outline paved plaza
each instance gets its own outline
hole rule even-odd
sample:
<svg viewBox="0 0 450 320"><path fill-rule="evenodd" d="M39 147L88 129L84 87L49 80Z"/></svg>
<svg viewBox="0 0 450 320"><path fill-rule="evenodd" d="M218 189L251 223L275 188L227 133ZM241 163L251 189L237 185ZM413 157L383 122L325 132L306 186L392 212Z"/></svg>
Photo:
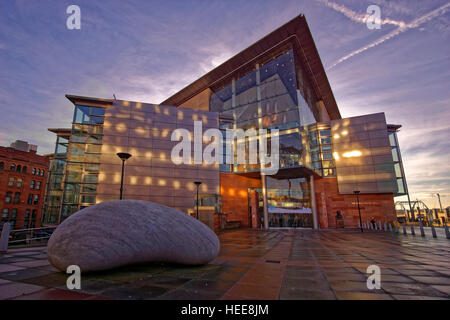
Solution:
<svg viewBox="0 0 450 320"><path fill-rule="evenodd" d="M381 232L367 232L326 230L318 232L311 230L276 230L264 231L247 229L225 232L220 235L221 245L220 255L207 266L189 267L161 264L150 264L124 267L110 271L82 274L81 290L68 290L66 286L67 274L59 272L48 264L45 247L39 247L9 250L7 254L0 255L0 299L216 299L343 299L450 299L450 240ZM368 265L378 265L381 269L381 289L369 290L366 284Z"/></svg>

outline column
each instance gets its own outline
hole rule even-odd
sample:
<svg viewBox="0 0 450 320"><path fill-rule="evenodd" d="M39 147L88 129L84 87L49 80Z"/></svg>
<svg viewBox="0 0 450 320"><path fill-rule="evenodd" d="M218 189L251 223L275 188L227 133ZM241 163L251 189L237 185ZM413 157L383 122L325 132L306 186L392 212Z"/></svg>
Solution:
<svg viewBox="0 0 450 320"><path fill-rule="evenodd" d="M318 218L316 203L315 194L314 180L314 176L312 175L310 176L311 192L311 202L312 206L313 222L313 227L316 231L317 230L319 229Z"/></svg>

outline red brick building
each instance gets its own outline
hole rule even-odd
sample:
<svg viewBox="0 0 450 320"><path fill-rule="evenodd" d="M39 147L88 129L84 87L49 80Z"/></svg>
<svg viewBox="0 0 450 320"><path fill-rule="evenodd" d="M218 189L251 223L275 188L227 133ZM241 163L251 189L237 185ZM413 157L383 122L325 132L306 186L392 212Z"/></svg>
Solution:
<svg viewBox="0 0 450 320"><path fill-rule="evenodd" d="M37 147L29 144L23 141L17 141L9 147L0 147L0 199L1 223L10 222L12 229L34 228L40 227L41 223L42 206L45 191L46 179L49 166L49 160L46 156L37 155Z"/></svg>

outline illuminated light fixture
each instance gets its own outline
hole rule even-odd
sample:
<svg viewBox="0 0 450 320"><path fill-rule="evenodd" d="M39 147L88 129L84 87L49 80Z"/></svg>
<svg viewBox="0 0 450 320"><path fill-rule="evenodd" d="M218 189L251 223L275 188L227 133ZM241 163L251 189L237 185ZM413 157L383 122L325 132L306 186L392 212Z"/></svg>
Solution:
<svg viewBox="0 0 450 320"><path fill-rule="evenodd" d="M343 154L343 157L349 158L352 157L358 157L362 155L361 151L355 150L356 151L347 152Z"/></svg>
<svg viewBox="0 0 450 320"><path fill-rule="evenodd" d="M348 131L344 130L346 131L342 131L341 134L344 136L348 135Z"/></svg>
<svg viewBox="0 0 450 320"><path fill-rule="evenodd" d="M340 158L338 152L334 152L333 155L333 156L335 160L339 160Z"/></svg>
<svg viewBox="0 0 450 320"><path fill-rule="evenodd" d="M335 134L334 133L333 138L338 139L340 138L340 135L339 134Z"/></svg>

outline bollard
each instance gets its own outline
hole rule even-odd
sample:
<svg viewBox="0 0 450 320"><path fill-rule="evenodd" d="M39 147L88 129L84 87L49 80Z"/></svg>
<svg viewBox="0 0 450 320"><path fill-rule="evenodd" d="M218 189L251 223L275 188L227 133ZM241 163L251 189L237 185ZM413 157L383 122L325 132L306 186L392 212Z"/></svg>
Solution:
<svg viewBox="0 0 450 320"><path fill-rule="evenodd" d="M415 235L414 225L411 225L411 234L414 235Z"/></svg>
<svg viewBox="0 0 450 320"><path fill-rule="evenodd" d="M406 235L407 235L406 224L403 224L403 234Z"/></svg>
<svg viewBox="0 0 450 320"><path fill-rule="evenodd" d="M423 237L425 237L425 234L422 221L419 222L419 223L421 235Z"/></svg>
<svg viewBox="0 0 450 320"><path fill-rule="evenodd" d="M384 226L384 230L386 233L387 229L387 224L385 221Z"/></svg>
<svg viewBox="0 0 450 320"><path fill-rule="evenodd" d="M435 228L433 223L431 223L431 229L433 238L437 238L437 236Z"/></svg>
<svg viewBox="0 0 450 320"><path fill-rule="evenodd" d="M6 253L8 249L8 245L10 230L10 226L9 222L5 222L3 226L0 239L0 252L5 253Z"/></svg>
<svg viewBox="0 0 450 320"><path fill-rule="evenodd" d="M447 225L445 221L444 224L443 222L446 236L447 239L450 239L450 233Z"/></svg>
<svg viewBox="0 0 450 320"><path fill-rule="evenodd" d="M392 225L391 223L388 224L389 228L389 231L392 232L393 232Z"/></svg>
<svg viewBox="0 0 450 320"><path fill-rule="evenodd" d="M378 223L378 230L382 230L382 225L380 220Z"/></svg>

